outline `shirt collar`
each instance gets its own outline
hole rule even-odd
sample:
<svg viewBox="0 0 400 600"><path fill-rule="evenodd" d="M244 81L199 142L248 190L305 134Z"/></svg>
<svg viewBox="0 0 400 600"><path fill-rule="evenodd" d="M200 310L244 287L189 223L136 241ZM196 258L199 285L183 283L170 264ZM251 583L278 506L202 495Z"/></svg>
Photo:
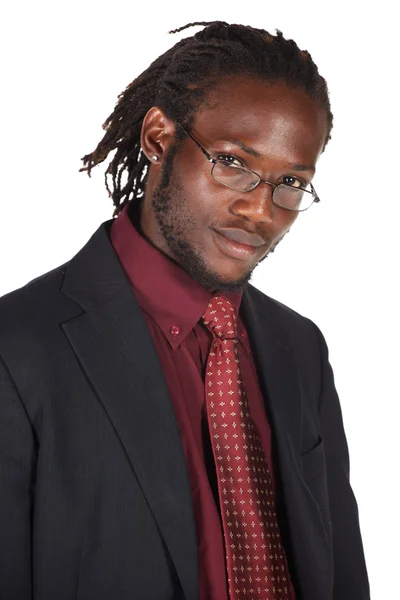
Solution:
<svg viewBox="0 0 400 600"><path fill-rule="evenodd" d="M155 320L173 349L177 348L183 341L199 320L204 313L213 294L207 290L197 282L179 265L150 243L146 238L141 235L132 222L130 216L132 201L127 204L112 224L110 237L113 247L128 277L140 306ZM224 292L222 295L232 302L238 314L243 292L233 293Z"/></svg>

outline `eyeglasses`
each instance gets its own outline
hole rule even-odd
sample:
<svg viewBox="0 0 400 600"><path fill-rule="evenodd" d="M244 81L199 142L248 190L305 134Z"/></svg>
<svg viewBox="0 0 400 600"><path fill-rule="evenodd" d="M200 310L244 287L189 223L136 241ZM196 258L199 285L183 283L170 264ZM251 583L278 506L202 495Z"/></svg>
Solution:
<svg viewBox="0 0 400 600"><path fill-rule="evenodd" d="M314 203L321 202L314 188L311 183L304 187L299 185L294 186L283 183L275 184L262 179L257 173L243 166L235 165L232 161L236 159L228 154L223 159L217 158L213 158L189 132L178 122L177 122L184 132L200 149L206 157L209 162L213 163L211 174L216 181L229 188L242 192L249 192L256 188L261 182L269 185L273 188L272 197L272 202L277 206L287 210L298 212L302 212L308 209Z"/></svg>

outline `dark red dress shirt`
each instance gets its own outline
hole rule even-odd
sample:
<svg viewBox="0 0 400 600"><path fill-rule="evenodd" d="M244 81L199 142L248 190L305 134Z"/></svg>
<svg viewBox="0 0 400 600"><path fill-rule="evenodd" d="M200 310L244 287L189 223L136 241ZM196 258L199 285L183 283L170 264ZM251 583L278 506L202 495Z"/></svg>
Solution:
<svg viewBox="0 0 400 600"><path fill-rule="evenodd" d="M129 203L111 226L111 242L128 277L153 339L166 380L181 436L191 488L196 526L199 562L199 600L228 600L228 589L225 562L225 554L219 503L217 481L207 423L205 404L204 374L206 361L213 337L200 320L212 295L193 279L185 270L155 247L141 235L138 210ZM271 452L271 430L268 422L246 331L240 316L238 314L239 356L243 379L247 392L250 413L259 433L269 466L272 482L275 490L275 482ZM239 311L242 294L223 293Z"/></svg>

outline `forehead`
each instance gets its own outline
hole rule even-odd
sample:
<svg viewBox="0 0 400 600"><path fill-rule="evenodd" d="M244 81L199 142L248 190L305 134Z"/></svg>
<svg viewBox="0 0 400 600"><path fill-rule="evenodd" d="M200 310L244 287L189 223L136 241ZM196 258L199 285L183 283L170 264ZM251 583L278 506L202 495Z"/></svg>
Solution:
<svg viewBox="0 0 400 600"><path fill-rule="evenodd" d="M300 88L290 87L285 83L281 82L270 83L246 76L226 77L209 92L195 117L194 130L200 133L203 138L209 140L237 139L256 149L261 154L268 156L272 151L287 154L307 154L310 161L315 154L315 160L322 149L327 131L327 117L326 112L319 102L312 99Z"/></svg>

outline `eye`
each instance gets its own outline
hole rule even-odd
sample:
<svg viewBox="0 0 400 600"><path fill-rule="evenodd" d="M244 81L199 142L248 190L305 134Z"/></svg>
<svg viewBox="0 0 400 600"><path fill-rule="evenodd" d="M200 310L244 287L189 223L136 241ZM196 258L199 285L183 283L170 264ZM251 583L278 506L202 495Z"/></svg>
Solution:
<svg viewBox="0 0 400 600"><path fill-rule="evenodd" d="M288 186L297 188L304 187L304 189L307 185L305 182L295 177L291 176L284 176L283 178L282 176L280 183L283 183Z"/></svg>
<svg viewBox="0 0 400 600"><path fill-rule="evenodd" d="M233 155L227 154L218 154L216 157L218 160L225 164L225 166L231 167L244 167L243 163L240 159Z"/></svg>

